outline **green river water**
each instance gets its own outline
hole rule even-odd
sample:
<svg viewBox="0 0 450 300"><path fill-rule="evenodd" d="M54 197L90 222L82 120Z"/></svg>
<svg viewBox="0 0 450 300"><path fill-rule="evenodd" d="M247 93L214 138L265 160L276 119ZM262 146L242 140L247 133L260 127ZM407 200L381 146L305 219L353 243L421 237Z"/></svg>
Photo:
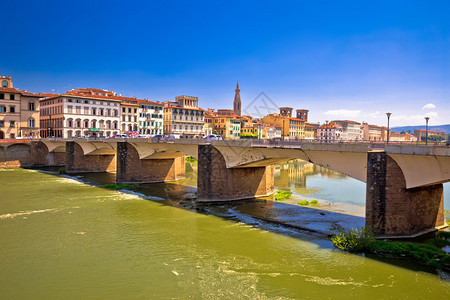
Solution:
<svg viewBox="0 0 450 300"><path fill-rule="evenodd" d="M177 202L195 193L195 176L190 172L188 179L177 184L148 184L136 190L141 194L129 194L105 189L85 182L91 181L99 185L113 181L114 174L86 175L78 178L21 169L2 169L0 173L1 190L0 195L0 299L350 299L450 299L448 274L407 263L344 253L333 249L329 241L313 234L298 232L273 225L256 226L211 214L207 214L182 208ZM339 190L333 198L332 186L350 186L347 195L351 204L364 205L364 186L338 175L314 171L310 167L292 171L293 167L285 166L277 169L276 182L277 187L290 188L297 194L306 193L308 197L319 197L330 202L339 202L345 193Z"/></svg>

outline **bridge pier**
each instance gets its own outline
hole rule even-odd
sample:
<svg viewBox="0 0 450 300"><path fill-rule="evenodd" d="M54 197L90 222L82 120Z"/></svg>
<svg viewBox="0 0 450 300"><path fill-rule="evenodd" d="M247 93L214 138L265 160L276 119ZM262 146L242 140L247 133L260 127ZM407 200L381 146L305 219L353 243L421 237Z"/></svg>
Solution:
<svg viewBox="0 0 450 300"><path fill-rule="evenodd" d="M65 159L66 155L65 152L50 152L47 146L43 143L39 141L33 141L30 145L31 166L65 166Z"/></svg>
<svg viewBox="0 0 450 300"><path fill-rule="evenodd" d="M383 236L390 237L403 236L412 237L436 230L436 228L445 226L443 202L443 184L437 184L407 189L405 178L401 169L393 158L384 152L368 152L367 171L366 210L366 227L370 227L376 236Z"/></svg>
<svg viewBox="0 0 450 300"><path fill-rule="evenodd" d="M67 141L66 144L65 160L65 164L66 172L69 173L94 172L100 172L111 171L116 169L116 155L112 154L89 154L85 155L83 150L81 146L77 143L73 141Z"/></svg>
<svg viewBox="0 0 450 300"><path fill-rule="evenodd" d="M211 145L198 145L198 201L223 201L245 199L269 195L274 192L274 165L255 167L247 167L227 168L225 160L220 151Z"/></svg>
<svg viewBox="0 0 450 300"><path fill-rule="evenodd" d="M127 142L117 142L117 164L116 183L130 183L137 182L146 183L170 181L177 180L185 177L185 160L184 155L172 158L164 158L140 159L138 152L134 146Z"/></svg>

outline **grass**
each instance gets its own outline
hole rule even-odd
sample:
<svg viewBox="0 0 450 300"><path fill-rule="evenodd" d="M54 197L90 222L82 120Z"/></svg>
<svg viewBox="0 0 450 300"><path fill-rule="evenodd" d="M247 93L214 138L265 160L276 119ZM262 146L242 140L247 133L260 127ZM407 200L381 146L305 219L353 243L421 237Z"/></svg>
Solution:
<svg viewBox="0 0 450 300"><path fill-rule="evenodd" d="M290 199L292 195L293 194L289 191L277 191L274 197L276 198L274 199L278 201Z"/></svg>
<svg viewBox="0 0 450 300"><path fill-rule="evenodd" d="M136 184L107 184L102 187L109 189L116 190L118 190L133 187L137 187L140 185Z"/></svg>
<svg viewBox="0 0 450 300"><path fill-rule="evenodd" d="M198 159L196 159L191 156L186 156L185 159L186 162L193 163L198 163Z"/></svg>
<svg viewBox="0 0 450 300"><path fill-rule="evenodd" d="M305 200L300 200L302 201L297 202L297 204L303 206L314 205L318 205L319 203L319 201L317 200L313 200L309 201Z"/></svg>
<svg viewBox="0 0 450 300"><path fill-rule="evenodd" d="M358 252L373 253L378 255L402 258L407 258L413 261L441 268L450 269L450 256L440 248L450 243L450 233L444 232L440 232L437 238L427 241L427 243L419 243L379 240L375 239L371 231L363 227L361 230L342 231L332 236L331 240L334 246L345 251L352 252Z"/></svg>

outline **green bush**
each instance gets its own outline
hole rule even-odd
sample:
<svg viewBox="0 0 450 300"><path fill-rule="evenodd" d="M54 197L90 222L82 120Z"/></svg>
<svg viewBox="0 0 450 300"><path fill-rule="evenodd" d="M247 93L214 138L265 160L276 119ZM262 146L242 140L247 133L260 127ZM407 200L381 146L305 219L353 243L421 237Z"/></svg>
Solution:
<svg viewBox="0 0 450 300"><path fill-rule="evenodd" d="M274 197L276 201L277 200L279 201L282 200L290 199L292 195L293 194L289 191L277 191Z"/></svg>
<svg viewBox="0 0 450 300"><path fill-rule="evenodd" d="M66 169L65 168L61 168L58 173L61 174L67 174Z"/></svg>
<svg viewBox="0 0 450 300"><path fill-rule="evenodd" d="M140 185L136 184L107 184L102 187L115 190L118 190L133 187L137 187Z"/></svg>
<svg viewBox="0 0 450 300"><path fill-rule="evenodd" d="M308 206L310 204L309 201L305 200L302 200L300 201L296 204L303 206Z"/></svg>
<svg viewBox="0 0 450 300"><path fill-rule="evenodd" d="M332 236L331 240L334 246L340 249L348 251L356 251L361 250L367 247L369 243L374 240L373 232L365 227L360 230L354 229L347 231L342 231Z"/></svg>
<svg viewBox="0 0 450 300"><path fill-rule="evenodd" d="M319 201L317 200L313 200L309 203L312 205L318 205L319 203Z"/></svg>
<svg viewBox="0 0 450 300"><path fill-rule="evenodd" d="M198 163L198 160L194 158L191 156L186 156L185 159L186 162L193 163Z"/></svg>
<svg viewBox="0 0 450 300"><path fill-rule="evenodd" d="M448 243L448 240L442 239L432 239L424 244L408 242L376 240L371 231L363 227L360 231L356 230L342 231L332 236L331 240L334 246L340 249L351 252L364 252L373 253L386 256L403 258L405 257L418 262L438 267L442 267L448 270L450 265L450 256L444 251L439 248ZM437 235L440 236L441 232Z"/></svg>

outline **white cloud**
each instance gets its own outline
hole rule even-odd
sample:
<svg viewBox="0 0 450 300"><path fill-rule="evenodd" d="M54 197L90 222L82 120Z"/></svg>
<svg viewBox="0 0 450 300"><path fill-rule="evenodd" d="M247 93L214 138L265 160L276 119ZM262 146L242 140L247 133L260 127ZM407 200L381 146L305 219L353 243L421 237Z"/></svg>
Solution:
<svg viewBox="0 0 450 300"><path fill-rule="evenodd" d="M425 122L424 118L427 116L434 119L439 119L438 116L439 115L435 112L429 112L423 115L397 115L393 114L391 117L391 119L398 121L407 122L413 124L418 124L425 123Z"/></svg>
<svg viewBox="0 0 450 300"><path fill-rule="evenodd" d="M358 116L361 112L361 110L351 110L341 109L337 110L329 110L323 113L325 115L337 118L354 118Z"/></svg>
<svg viewBox="0 0 450 300"><path fill-rule="evenodd" d="M437 107L433 104L432 103L428 103L430 104L426 104L425 107L424 105L422 109L424 110L427 109L433 109Z"/></svg>
<svg viewBox="0 0 450 300"><path fill-rule="evenodd" d="M369 113L369 117L374 118L379 118L381 117L381 113L379 111L375 111L377 112Z"/></svg>

